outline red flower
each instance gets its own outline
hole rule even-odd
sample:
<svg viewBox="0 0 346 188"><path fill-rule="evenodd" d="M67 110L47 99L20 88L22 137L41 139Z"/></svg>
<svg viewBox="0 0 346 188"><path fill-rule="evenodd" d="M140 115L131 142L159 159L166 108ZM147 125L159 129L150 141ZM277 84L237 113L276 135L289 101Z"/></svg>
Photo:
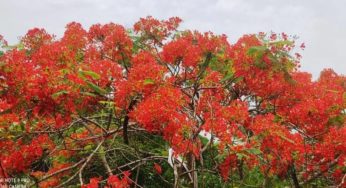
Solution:
<svg viewBox="0 0 346 188"><path fill-rule="evenodd" d="M160 165L156 163L154 163L154 167L155 171L159 174L162 174L162 169Z"/></svg>
<svg viewBox="0 0 346 188"><path fill-rule="evenodd" d="M82 188L98 188L99 186L99 181L103 178L97 177L99 178L92 178L90 179L90 183L82 186Z"/></svg>
<svg viewBox="0 0 346 188"><path fill-rule="evenodd" d="M302 43L300 46L300 48L304 50L305 48L305 43Z"/></svg>

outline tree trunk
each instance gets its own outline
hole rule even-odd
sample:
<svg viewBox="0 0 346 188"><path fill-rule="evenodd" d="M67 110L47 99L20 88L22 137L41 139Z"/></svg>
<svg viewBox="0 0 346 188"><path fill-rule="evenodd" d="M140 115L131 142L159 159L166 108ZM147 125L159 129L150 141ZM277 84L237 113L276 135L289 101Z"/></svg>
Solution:
<svg viewBox="0 0 346 188"><path fill-rule="evenodd" d="M295 168L293 164L292 164L290 168L290 174L293 181L294 187L296 188L300 188L299 182L297 177Z"/></svg>
<svg viewBox="0 0 346 188"><path fill-rule="evenodd" d="M179 184L179 174L177 164L173 162L174 176L174 188L178 188Z"/></svg>
<svg viewBox="0 0 346 188"><path fill-rule="evenodd" d="M133 108L136 103L136 100L131 100L131 101L127 110L126 111L125 118L124 116L123 129L123 140L126 145L128 145L129 144L128 131L129 118L128 114Z"/></svg>
<svg viewBox="0 0 346 188"><path fill-rule="evenodd" d="M124 119L123 128L123 140L126 145L130 144L129 143L128 134L128 128L129 118L127 114L126 115Z"/></svg>
<svg viewBox="0 0 346 188"><path fill-rule="evenodd" d="M190 153L191 160L190 167L192 178L193 188L198 188L198 175L196 167L196 158L194 154L192 153Z"/></svg>
<svg viewBox="0 0 346 188"><path fill-rule="evenodd" d="M241 160L237 160L237 164L239 176L240 181L241 179L242 181L244 177L243 172L243 161L244 163L243 159L239 159Z"/></svg>

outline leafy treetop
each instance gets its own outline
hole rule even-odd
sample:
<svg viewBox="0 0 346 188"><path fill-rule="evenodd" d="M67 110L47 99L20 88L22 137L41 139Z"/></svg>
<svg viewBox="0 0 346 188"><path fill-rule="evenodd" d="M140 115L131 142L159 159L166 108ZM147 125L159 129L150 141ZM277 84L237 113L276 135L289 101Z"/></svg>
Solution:
<svg viewBox="0 0 346 188"><path fill-rule="evenodd" d="M48 187L75 184L85 187L96 187L101 184L110 187L126 187L131 184L144 185L146 181L138 180L139 166L144 165L141 161L160 160L152 164L159 177L165 171L172 171L171 175L163 174L174 187L188 183L197 188L203 177L197 175L211 172L225 184L239 180L240 184L251 171L258 168L264 186L268 186L274 177L291 182L296 187L320 181L325 185L345 186L346 133L345 120L345 77L329 69L323 70L318 80L312 81L310 74L299 70L301 56L294 51L296 45L294 40L286 34L264 33L245 35L234 44L229 43L226 36L187 30L183 31L177 30L182 19L175 17L165 20L158 20L150 16L141 19L129 30L120 25L112 23L92 25L87 32L79 23L73 22L67 25L64 36L60 39L39 28L29 30L17 46L9 46L1 35L0 68L0 177L29 177L39 187ZM138 143L150 145L142 140L149 136L159 137L160 152L145 145L146 152L135 149L136 156L122 160L110 161L120 157L122 151L112 152L120 147L134 149ZM175 161L172 168L166 165L163 170L159 164L167 160L167 146L172 148ZM102 163L96 175L91 172ZM209 134L209 139L204 139L204 134ZM87 184L84 179L91 179Z"/></svg>

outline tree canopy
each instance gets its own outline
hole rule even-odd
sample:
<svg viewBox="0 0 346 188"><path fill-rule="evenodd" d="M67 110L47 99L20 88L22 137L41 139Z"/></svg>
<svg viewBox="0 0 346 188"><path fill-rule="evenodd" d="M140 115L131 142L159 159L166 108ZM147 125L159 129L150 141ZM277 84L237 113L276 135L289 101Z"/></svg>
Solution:
<svg viewBox="0 0 346 188"><path fill-rule="evenodd" d="M232 45L225 35L188 30L179 30L180 18L174 17L162 21L149 16L138 20L130 30L116 23L92 25L87 31L77 22L69 23L62 38L58 38L42 29L36 28L30 30L20 40L19 45L11 46L0 35L0 178L27 178L29 187L163 187L254 187L293 186L297 188L307 186L337 186L342 187L346 185L346 145L345 106L346 78L330 69L323 70L317 80L312 80L311 74L299 70L301 56L298 52L306 46L295 43L294 38L286 34L262 33L245 35Z"/></svg>

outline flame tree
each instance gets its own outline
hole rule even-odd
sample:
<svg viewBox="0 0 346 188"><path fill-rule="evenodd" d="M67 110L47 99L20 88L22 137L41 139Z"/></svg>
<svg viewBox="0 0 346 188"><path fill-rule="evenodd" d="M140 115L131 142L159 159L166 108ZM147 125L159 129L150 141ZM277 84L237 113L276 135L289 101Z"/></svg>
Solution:
<svg viewBox="0 0 346 188"><path fill-rule="evenodd" d="M31 187L65 187L71 185L86 187L126 187L161 186L180 187L262 186L289 185L299 187L312 185L319 186L345 186L346 177L345 158L346 147L345 106L346 78L330 69L322 71L318 80L313 81L309 73L299 71L300 55L295 52L295 39L285 34L265 33L245 35L234 44L229 43L225 35L178 29L181 19L176 17L165 20L158 20L150 16L141 19L129 30L115 23L93 25L87 30L75 22L68 24L62 38L58 38L42 29L30 29L17 45L10 47L1 36L0 68L0 176L3 180L7 178L27 178Z"/></svg>

